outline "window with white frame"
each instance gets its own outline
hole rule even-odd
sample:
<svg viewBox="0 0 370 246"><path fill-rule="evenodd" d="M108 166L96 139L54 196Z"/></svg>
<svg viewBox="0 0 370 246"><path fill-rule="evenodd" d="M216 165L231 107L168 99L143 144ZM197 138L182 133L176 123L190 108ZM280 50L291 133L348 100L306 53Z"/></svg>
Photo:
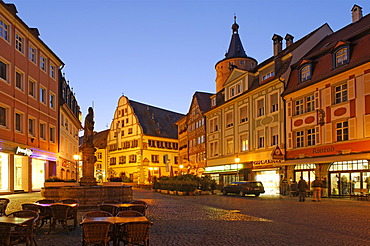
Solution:
<svg viewBox="0 0 370 246"><path fill-rule="evenodd" d="M16 33L15 38L15 44L16 50L17 50L23 54L24 52L24 39L20 34Z"/></svg>
<svg viewBox="0 0 370 246"><path fill-rule="evenodd" d="M24 81L24 77L23 73L22 73L18 71L16 71L15 82L15 84L16 88L17 88L22 91L23 91L24 85L23 87L24 82L22 81Z"/></svg>
<svg viewBox="0 0 370 246"><path fill-rule="evenodd" d="M233 126L233 113L231 112L227 112L226 115L226 126L227 128Z"/></svg>
<svg viewBox="0 0 370 246"><path fill-rule="evenodd" d="M116 157L111 157L109 161L109 164L112 165L116 165Z"/></svg>
<svg viewBox="0 0 370 246"><path fill-rule="evenodd" d="M129 163L136 163L136 157L138 157L134 154L130 155L129 156Z"/></svg>
<svg viewBox="0 0 370 246"><path fill-rule="evenodd" d="M270 72L264 75L262 80L265 80L274 76L274 71L273 71L271 72Z"/></svg>
<svg viewBox="0 0 370 246"><path fill-rule="evenodd" d="M229 138L231 139L227 139L226 142L226 154L233 154L234 150L233 152L234 146L233 139Z"/></svg>
<svg viewBox="0 0 370 246"><path fill-rule="evenodd" d="M125 164L126 162L126 156L120 156L119 159L119 164Z"/></svg>
<svg viewBox="0 0 370 246"><path fill-rule="evenodd" d="M264 148L265 144L265 137L264 132L263 130L259 130L258 132L257 130L257 148Z"/></svg>
<svg viewBox="0 0 370 246"><path fill-rule="evenodd" d="M41 103L42 102L44 104L46 104L46 89L42 87L40 87L40 93L39 98Z"/></svg>
<svg viewBox="0 0 370 246"><path fill-rule="evenodd" d="M23 115L19 113L15 113L15 131L22 133L23 131Z"/></svg>
<svg viewBox="0 0 370 246"><path fill-rule="evenodd" d="M8 32L9 32L8 28L9 30L9 25L2 19L0 19L0 37L4 39L5 41L9 41Z"/></svg>
<svg viewBox="0 0 370 246"><path fill-rule="evenodd" d="M216 117L211 119L210 120L210 133L218 131L218 118Z"/></svg>
<svg viewBox="0 0 370 246"><path fill-rule="evenodd" d="M312 95L310 95L305 98L307 100L305 101L306 107L306 112L311 112L315 110L315 98L313 93Z"/></svg>
<svg viewBox="0 0 370 246"><path fill-rule="evenodd" d="M50 127L49 130L49 138L50 142L55 143L55 127Z"/></svg>
<svg viewBox="0 0 370 246"><path fill-rule="evenodd" d="M34 98L36 98L36 82L30 79L28 84L29 84L28 88L29 92L29 95L33 97Z"/></svg>
<svg viewBox="0 0 370 246"><path fill-rule="evenodd" d="M31 45L29 45L29 60L33 62L34 63L36 63L36 48L35 48Z"/></svg>
<svg viewBox="0 0 370 246"><path fill-rule="evenodd" d="M44 123L40 123L39 128L39 135L40 139L46 140L46 132L45 134L46 130L46 124Z"/></svg>
<svg viewBox="0 0 370 246"><path fill-rule="evenodd" d="M297 148L302 147L304 147L304 131L297 131L296 134L296 146Z"/></svg>
<svg viewBox="0 0 370 246"><path fill-rule="evenodd" d="M35 119L31 118L29 118L28 121L28 131L29 135L34 136L35 136Z"/></svg>
<svg viewBox="0 0 370 246"><path fill-rule="evenodd" d="M49 104L50 108L56 109L55 108L55 95L51 93L50 92L49 100Z"/></svg>
<svg viewBox="0 0 370 246"><path fill-rule="evenodd" d="M40 56L40 68L41 70L46 71L46 58L41 55Z"/></svg>
<svg viewBox="0 0 370 246"><path fill-rule="evenodd" d="M211 100L211 104L212 106L216 106L216 98L212 98Z"/></svg>
<svg viewBox="0 0 370 246"><path fill-rule="evenodd" d="M335 52L335 67L338 67L348 63L349 61L348 51L348 47L344 47Z"/></svg>
<svg viewBox="0 0 370 246"><path fill-rule="evenodd" d="M239 108L240 123L247 122L248 120L248 114L247 107L246 105Z"/></svg>
<svg viewBox="0 0 370 246"><path fill-rule="evenodd" d="M314 146L316 143L316 133L315 128L310 128L312 129L307 129L307 146Z"/></svg>
<svg viewBox="0 0 370 246"><path fill-rule="evenodd" d="M0 60L0 79L4 80L4 81L8 82L8 64L3 61Z"/></svg>
<svg viewBox="0 0 370 246"><path fill-rule="evenodd" d="M340 122L336 123L336 137L337 141L345 141L349 139L349 128L348 121L342 121L344 122Z"/></svg>
<svg viewBox="0 0 370 246"><path fill-rule="evenodd" d="M229 94L230 96L228 97L232 98L242 93L242 86L241 82L238 82L238 83L234 85L229 88Z"/></svg>
<svg viewBox="0 0 370 246"><path fill-rule="evenodd" d="M264 105L264 99L259 99L257 102L257 117L260 117L264 115L265 114Z"/></svg>
<svg viewBox="0 0 370 246"><path fill-rule="evenodd" d="M151 159L152 163L159 163L159 155L151 155Z"/></svg>
<svg viewBox="0 0 370 246"><path fill-rule="evenodd" d="M303 112L303 100L304 102L303 98L296 100L295 103L295 115L298 115L303 114L304 110Z"/></svg>
<svg viewBox="0 0 370 246"><path fill-rule="evenodd" d="M341 85L335 86L334 90L335 96L335 102L336 104L340 103L345 102L348 100L348 91L347 84L343 84Z"/></svg>
<svg viewBox="0 0 370 246"><path fill-rule="evenodd" d="M2 106L0 106L0 126L5 127L7 127L7 119L8 121L7 110L8 112L7 108L6 108Z"/></svg>
<svg viewBox="0 0 370 246"><path fill-rule="evenodd" d="M50 64L49 71L49 73L50 77L55 79L55 65L54 64Z"/></svg>
<svg viewBox="0 0 370 246"><path fill-rule="evenodd" d="M218 156L218 142L216 141L212 142L210 144L210 157L213 157Z"/></svg>
<svg viewBox="0 0 370 246"><path fill-rule="evenodd" d="M245 135L241 135L240 137L241 145L240 144L241 148L241 151L248 151L249 149L249 143L248 136L246 133Z"/></svg>
<svg viewBox="0 0 370 246"><path fill-rule="evenodd" d="M300 70L300 82L303 82L307 80L311 79L311 64L307 64L309 65L304 65Z"/></svg>
<svg viewBox="0 0 370 246"><path fill-rule="evenodd" d="M273 126L275 127L271 127L271 146L277 146L278 144L279 139L278 137L279 135L278 130L278 126Z"/></svg>
<svg viewBox="0 0 370 246"><path fill-rule="evenodd" d="M277 93L270 95L270 104L271 106L270 111L271 113L279 111L278 110L278 98L279 98Z"/></svg>

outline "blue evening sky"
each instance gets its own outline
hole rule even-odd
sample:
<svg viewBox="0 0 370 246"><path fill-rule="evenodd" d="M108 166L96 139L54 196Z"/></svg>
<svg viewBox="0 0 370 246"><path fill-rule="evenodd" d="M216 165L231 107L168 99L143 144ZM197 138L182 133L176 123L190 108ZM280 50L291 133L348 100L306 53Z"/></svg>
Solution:
<svg viewBox="0 0 370 246"><path fill-rule="evenodd" d="M96 131L107 129L110 125L119 97L124 95L133 100L184 114L188 111L194 91L215 92L215 64L223 59L231 38L231 27L236 13L241 40L248 56L255 58L259 63L272 56L272 37L275 33L283 37L288 33L294 36L296 41L315 29L326 23L335 31L351 23L351 9L355 3L362 7L364 16L370 12L370 0L239 0L66 0L4 0L16 5L19 17L30 27L38 27L40 34L40 38L52 49L65 64L63 71L75 93L84 118L89 106L94 106Z"/></svg>

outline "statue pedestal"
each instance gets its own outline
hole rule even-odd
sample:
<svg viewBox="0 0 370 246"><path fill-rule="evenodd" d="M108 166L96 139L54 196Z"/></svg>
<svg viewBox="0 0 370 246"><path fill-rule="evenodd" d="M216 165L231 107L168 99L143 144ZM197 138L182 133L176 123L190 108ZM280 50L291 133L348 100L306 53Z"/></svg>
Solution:
<svg viewBox="0 0 370 246"><path fill-rule="evenodd" d="M80 180L80 185L83 186L96 186L97 184L96 179L94 176L94 167L95 159L94 152L95 154L95 149L93 145L85 144L86 145L82 145L80 149L82 153L83 162L82 167L82 176Z"/></svg>

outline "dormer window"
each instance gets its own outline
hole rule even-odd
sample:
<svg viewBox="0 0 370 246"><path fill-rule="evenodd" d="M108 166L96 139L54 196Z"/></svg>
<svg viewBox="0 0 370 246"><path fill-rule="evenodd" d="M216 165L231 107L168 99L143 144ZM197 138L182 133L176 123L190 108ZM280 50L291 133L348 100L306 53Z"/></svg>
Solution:
<svg viewBox="0 0 370 246"><path fill-rule="evenodd" d="M240 81L239 83L238 83L234 85L229 88L229 97L230 99L242 93L242 85Z"/></svg>
<svg viewBox="0 0 370 246"><path fill-rule="evenodd" d="M311 79L311 75L312 73L311 68L311 64L306 64L308 65L303 65L300 70L300 82L303 82L307 80Z"/></svg>
<svg viewBox="0 0 370 246"><path fill-rule="evenodd" d="M262 81L263 79L263 81L274 76L274 71L269 73L268 72L265 76L264 74Z"/></svg>
<svg viewBox="0 0 370 246"><path fill-rule="evenodd" d="M349 61L349 51L348 47L341 47L343 48L339 48L334 54L335 63L335 67L339 67L348 63Z"/></svg>

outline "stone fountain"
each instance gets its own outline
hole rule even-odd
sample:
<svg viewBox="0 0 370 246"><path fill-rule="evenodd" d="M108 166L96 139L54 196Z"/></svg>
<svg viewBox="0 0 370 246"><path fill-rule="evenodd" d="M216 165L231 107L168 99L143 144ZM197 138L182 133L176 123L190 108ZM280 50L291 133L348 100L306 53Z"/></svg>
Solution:
<svg viewBox="0 0 370 246"><path fill-rule="evenodd" d="M94 130L94 115L93 108L89 106L88 113L85 119L84 126L84 136L83 143L80 147L80 151L82 152L82 176L78 186L47 187L43 187L41 191L42 196L48 199L60 200L65 199L76 199L80 201L80 207L95 207L103 201L106 200L118 200L121 202L128 202L132 200L133 191L132 190L132 186L125 185L109 186L102 186L98 185L95 177L94 176L94 165L96 158L94 154L96 149L93 144Z"/></svg>

